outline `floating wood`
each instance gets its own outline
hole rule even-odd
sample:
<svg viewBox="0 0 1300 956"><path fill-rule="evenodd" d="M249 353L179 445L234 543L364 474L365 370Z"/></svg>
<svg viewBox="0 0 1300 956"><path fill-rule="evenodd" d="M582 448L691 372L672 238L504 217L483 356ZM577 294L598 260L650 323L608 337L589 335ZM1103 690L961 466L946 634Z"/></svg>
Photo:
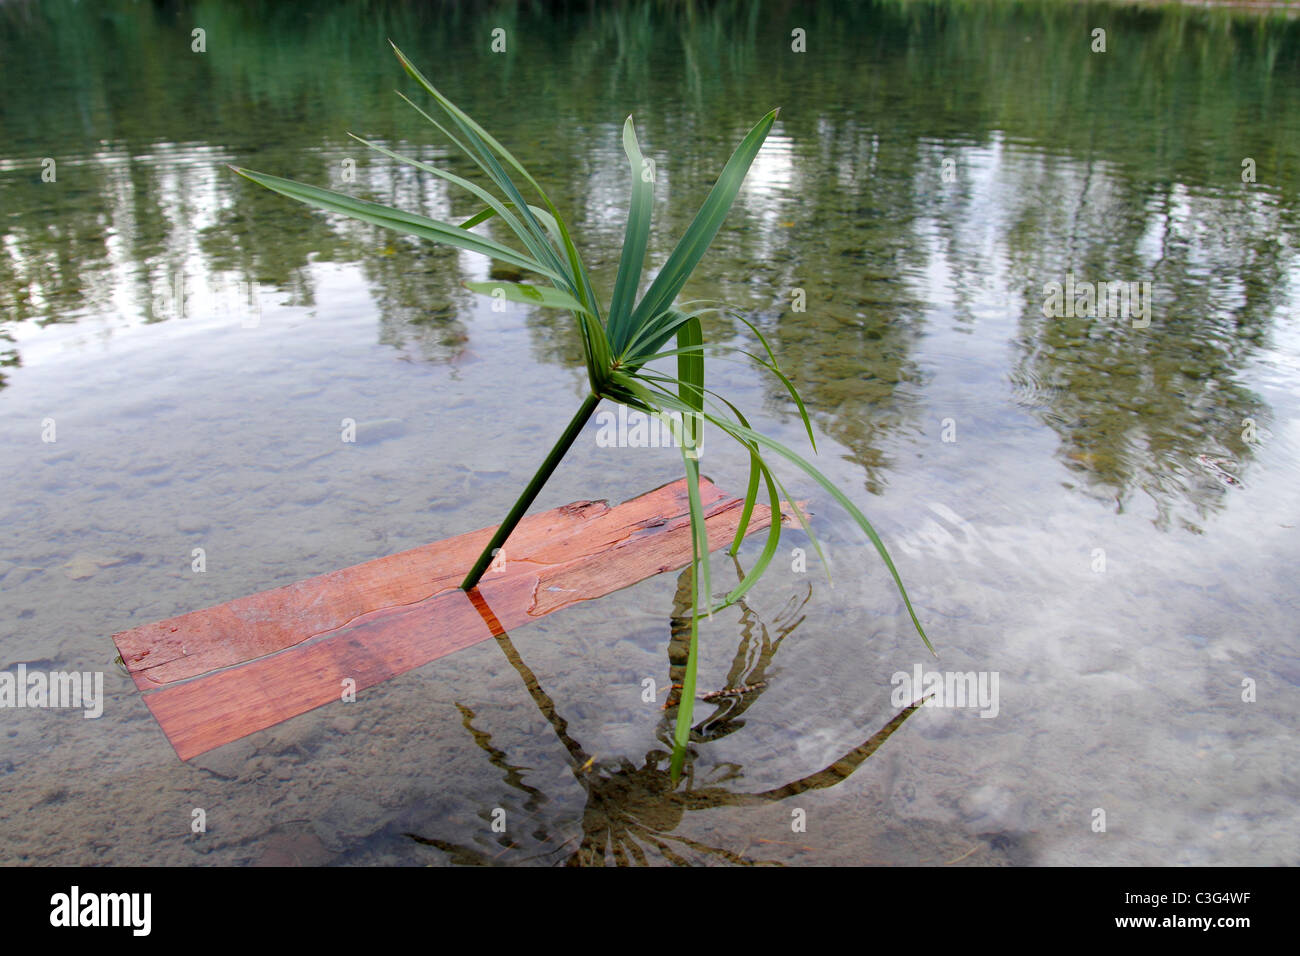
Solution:
<svg viewBox="0 0 1300 956"><path fill-rule="evenodd" d="M578 602L597 598L662 572L685 567L692 554L687 488L684 478L611 508L605 501L580 501L522 519L505 544L503 558L468 595L458 585L496 528L486 528L113 635L125 665L179 757L184 760L339 699L348 679L358 691ZM711 551L732 541L744 501L723 494L708 479L699 480ZM756 505L748 531L769 527L770 509Z"/></svg>

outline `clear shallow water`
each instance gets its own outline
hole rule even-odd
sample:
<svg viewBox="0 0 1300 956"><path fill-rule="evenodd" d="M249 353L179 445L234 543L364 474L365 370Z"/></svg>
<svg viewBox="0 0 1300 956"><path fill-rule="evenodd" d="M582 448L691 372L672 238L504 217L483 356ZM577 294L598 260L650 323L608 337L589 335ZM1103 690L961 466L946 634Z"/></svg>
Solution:
<svg viewBox="0 0 1300 956"><path fill-rule="evenodd" d="M1297 467L1296 187L1300 40L1291 21L1202 10L897 4L828 7L800 23L741 4L687 24L632 12L506 23L468 12L440 22L403 5L298 17L205 4L173 16L125 5L94 16L60 5L3 8L0 305L15 357L0 391L0 668L104 669L109 700L99 721L62 711L0 710L0 831L6 862L327 863L561 862L611 822L651 860L956 863L1296 863ZM484 262L311 213L237 180L227 161L325 184L356 159L355 193L454 219L477 211L473 203L354 145L348 128L440 162L449 155L390 90L407 87L382 40L391 34L420 63L458 62L443 88L519 154L570 214L601 289L612 284L627 192L619 125L631 111L661 179L650 264L662 261L743 130L774 104L784 108L741 198L687 294L725 297L751 312L810 404L824 470L865 508L892 550L942 658L928 660L871 548L808 488L836 581L775 566L752 601L706 629L701 684L722 687L738 647L753 659L779 637L761 694L697 750L691 801L666 795L646 756L662 747L659 705L641 702L642 679L666 680L676 579L666 575L456 655L183 765L113 660L112 632L497 522L583 394L580 351L565 318L513 308L497 314L458 285L487 274ZM921 709L845 780L779 799L743 800L816 775L893 718L890 675L915 665L999 673L1000 711ZM597 448L593 425L538 502L630 497L678 475L672 450ZM1151 323L1043 316L1043 285L1075 278L1152 282ZM792 446L802 433L784 392L720 362L713 382ZM743 488L746 461L718 442L706 446L706 471L725 488ZM472 43L499 24L520 41L501 59ZM553 716L594 767L575 778ZM507 809L512 850L486 824L494 807ZM1107 23L1112 53L1090 54L1087 36ZM809 30L809 54L788 54L791 27ZM355 446L338 440L343 417L363 423ZM207 27L208 52L189 52L191 26ZM208 810L208 833L189 833L192 808ZM1244 156L1257 160L1258 182L1240 182ZM789 310L793 288L807 290L808 311ZM192 548L206 550L207 572L190 572ZM1242 678L1258 682L1258 701L1241 702ZM807 833L790 832L793 809L807 812ZM57 160L57 181L40 181L45 156ZM1094 808L1106 809L1107 833L1091 832Z"/></svg>

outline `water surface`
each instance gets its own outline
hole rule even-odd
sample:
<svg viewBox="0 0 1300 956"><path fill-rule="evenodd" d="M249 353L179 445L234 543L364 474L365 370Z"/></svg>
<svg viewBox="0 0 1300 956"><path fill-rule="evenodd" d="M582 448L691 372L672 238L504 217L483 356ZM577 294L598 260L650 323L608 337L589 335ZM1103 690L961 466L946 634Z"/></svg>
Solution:
<svg viewBox="0 0 1300 956"><path fill-rule="evenodd" d="M273 4L54 4L0 6L0 208L5 221L0 254L0 668L104 670L109 700L98 721L67 711L0 710L0 850L6 863L459 863L656 862L1177 864L1300 862L1296 774L1298 385L1296 170L1300 170L1300 26L1285 17L1197 8L984 3L721 4L673 14L651 5L535 16L467 5L441 15L414 4L319 5L309 17ZM799 532L749 601L705 628L700 684L712 690L761 667L766 684L742 703L705 707L689 790L665 789L663 704L642 701L642 680L669 681L678 580L668 574L471 649L182 765L113 658L111 633L497 522L584 394L580 347L566 315L513 307L498 313L460 284L489 274L483 260L307 210L241 180L225 164L245 165L457 221L478 211L474 199L356 144L348 130L468 175L467 165L392 90L414 91L386 47L389 36L528 165L569 217L602 295L613 286L629 184L619 130L630 112L659 174L649 268L661 264L744 131L774 105L783 109L734 209L685 294L728 299L761 329L809 404L823 470L864 508L891 549L941 657L928 658L869 542L792 472L791 492L812 499L835 587ZM672 449L598 447L591 425L537 503L634 496L681 473ZM922 708L846 776L817 777L891 722L891 676L917 665L999 674L999 711ZM1114 316L1045 316L1045 285L1073 280L1151 283L1149 326ZM721 361L711 381L786 444L807 448L797 415L781 385ZM724 488L744 488L746 458L706 438L705 471ZM717 341L753 342L743 323L712 318L705 331ZM343 419L361 423L356 444L340 441ZM190 833L193 808L207 810L208 832ZM494 28L507 30L507 53L489 52ZM807 53L790 51L792 29L807 30ZM506 836L489 829L496 807L511 821ZM1095 27L1107 29L1108 52L1090 51ZM737 573L718 555L715 578Z"/></svg>

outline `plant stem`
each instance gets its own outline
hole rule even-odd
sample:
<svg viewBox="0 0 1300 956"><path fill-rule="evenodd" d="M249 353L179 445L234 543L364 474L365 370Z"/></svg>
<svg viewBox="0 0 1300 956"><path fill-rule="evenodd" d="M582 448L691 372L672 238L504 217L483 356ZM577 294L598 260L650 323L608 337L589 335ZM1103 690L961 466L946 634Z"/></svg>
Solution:
<svg viewBox="0 0 1300 956"><path fill-rule="evenodd" d="M596 394L592 393L587 396L559 439L478 558L461 585L462 590L468 591L475 587L493 559L493 552L502 547L572 445L601 400Z"/></svg>

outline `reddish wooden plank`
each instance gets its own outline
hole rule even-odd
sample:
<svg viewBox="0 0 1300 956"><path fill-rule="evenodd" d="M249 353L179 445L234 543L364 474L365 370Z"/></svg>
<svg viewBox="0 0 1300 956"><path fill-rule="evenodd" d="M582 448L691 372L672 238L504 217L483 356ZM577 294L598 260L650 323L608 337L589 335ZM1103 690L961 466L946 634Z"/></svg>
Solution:
<svg viewBox="0 0 1300 956"><path fill-rule="evenodd" d="M412 608L389 611L378 618L317 641L239 666L169 686L143 696L180 758L185 760L343 697L343 680L355 680L355 690L362 690L492 636L490 629L463 591L455 587Z"/></svg>
<svg viewBox="0 0 1300 956"><path fill-rule="evenodd" d="M407 606L459 584L496 528L489 527L179 616L133 628L113 636L125 665L141 691L264 656L300 643L379 608ZM593 521L613 511L605 501L581 501L523 518L505 545L507 574L523 571L521 562L538 557L547 562L591 546L586 537ZM684 503L684 481L660 487L618 507L630 507L618 520L629 524L641 512L647 521L675 513ZM700 482L706 504L722 496L711 483Z"/></svg>
<svg viewBox="0 0 1300 956"><path fill-rule="evenodd" d="M203 655L201 647L184 657L227 661L242 648L280 646L264 657L186 680L174 676L161 688L144 694L146 702L183 760L340 698L345 678L361 690L492 636L578 602L600 597L660 572L682 567L690 560L691 548L685 482L681 480L612 508L602 503L582 502L536 516L527 535L513 534L507 543L505 571L486 574L476 592L468 596L456 587L467 561L449 575L455 582L429 597L429 580L412 577L410 567L444 561L438 546L454 542L455 561L466 538L486 542L491 528L233 602L239 611L225 614L226 605L173 619L163 634L173 651L180 632L189 651L189 641L216 636L221 650ZM711 550L730 542L735 532L742 504L701 480ZM268 639L223 633L222 627L257 628L273 617L276 599L288 599ZM306 592L351 586L360 587L360 596L310 598ZM312 627L333 621L333 626L308 634L290 616L305 605ZM160 667L138 653L144 687L154 686ZM371 584L395 558L398 584L382 586ZM750 531L768 527L769 511L761 506L755 508ZM141 630L136 628L126 646L141 649ZM353 614L368 600L391 602ZM172 666L169 675L185 672Z"/></svg>
<svg viewBox="0 0 1300 956"><path fill-rule="evenodd" d="M410 604L457 585L487 542L494 529L486 528L148 625L141 626L114 636L124 661L141 690L246 661L292 646L377 608ZM606 502L576 502L566 507L526 517L511 536L523 539L520 548L583 523L585 517L610 510Z"/></svg>

